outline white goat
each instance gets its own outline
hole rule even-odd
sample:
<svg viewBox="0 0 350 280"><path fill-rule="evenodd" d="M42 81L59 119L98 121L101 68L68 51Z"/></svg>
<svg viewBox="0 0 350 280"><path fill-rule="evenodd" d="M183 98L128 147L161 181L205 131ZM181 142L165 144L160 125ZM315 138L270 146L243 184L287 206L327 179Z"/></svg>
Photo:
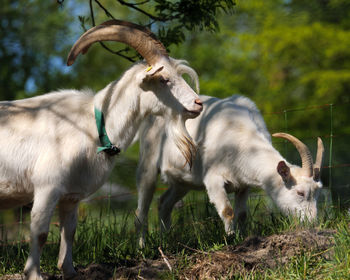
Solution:
<svg viewBox="0 0 350 280"><path fill-rule="evenodd" d="M117 81L112 82L94 96L92 92L85 91L67 90L27 99L0 103L0 209L18 206L33 202L31 217L31 249L24 271L27 279L41 279L39 264L41 251L47 238L50 221L54 208L58 203L61 235L58 267L62 269L66 279L76 274L72 261L72 246L77 220L77 209L79 201L87 197L94 192L105 182L115 163L113 155L121 150L125 150L131 142L142 120L149 114L164 115L168 120L168 127L175 141L186 157L186 162L191 163L191 155L195 148L184 126L185 119L197 116L203 108L199 97L182 78L182 74L187 73L196 78L195 71L178 60L168 57L164 47L150 32L142 27L130 23L112 20L91 29L82 35L72 48L68 60L68 65L72 64L80 52L85 52L93 42L106 40L123 42L136 49L147 61L135 64Z"/></svg>
<svg viewBox="0 0 350 280"><path fill-rule="evenodd" d="M166 122L163 118L150 116L143 123L140 128L140 159L137 173L138 201L135 224L138 231L143 230L139 246L144 246L144 238L147 228L147 217L149 208L155 189L158 172L160 170L163 180L169 184L169 189L161 196L159 204L159 214L162 228L169 229L171 221L171 212L174 204L182 198L190 190L206 190L210 200L214 205L225 226L225 231L229 234L233 233L234 225L246 215L246 203L250 186L263 188L284 213L295 213L301 217L311 219L315 217L317 212L316 203L317 191L322 185L319 179L323 150L323 144L319 137L316 163L313 164L311 155L307 147L297 139L289 134L279 133L273 135L287 139L295 145L302 157L302 167L295 166L287 162L271 144L271 139L261 114L253 102L250 99L237 95L222 100L213 97L201 96L203 102L204 110L198 118L186 121L186 127L192 138L197 144L198 149L193 164L192 169L187 166L173 142L163 130ZM227 192L235 192L235 208L234 212L227 196Z"/></svg>

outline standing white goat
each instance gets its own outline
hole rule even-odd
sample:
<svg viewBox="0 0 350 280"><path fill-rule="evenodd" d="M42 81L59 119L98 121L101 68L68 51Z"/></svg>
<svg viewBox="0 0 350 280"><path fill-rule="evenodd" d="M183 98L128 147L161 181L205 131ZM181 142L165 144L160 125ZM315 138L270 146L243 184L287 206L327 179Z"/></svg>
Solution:
<svg viewBox="0 0 350 280"><path fill-rule="evenodd" d="M149 114L163 115L167 118L169 130L190 165L195 147L184 126L185 119L199 115L202 109L202 104L197 95L183 79L182 74L187 73L196 78L195 71L178 60L168 57L165 49L150 31L140 26L131 23L112 20L91 29L84 33L72 48L68 58L68 65L72 64L79 53L86 52L90 45L98 41L119 41L135 48L147 61L136 64L126 71L120 79L108 85L94 96L92 92L71 90L56 92L37 97L16 101L0 102L0 209L19 206L33 201L31 216L31 249L24 271L27 279L41 279L39 264L41 251L47 238L51 216L58 203L61 237L58 265L66 278L76 275L72 260L72 246L77 220L77 209L79 201L96 191L107 179L114 165L114 156L119 150L125 150L131 142L142 120Z"/></svg>
<svg viewBox="0 0 350 280"><path fill-rule="evenodd" d="M271 144L271 139L261 114L253 102L249 99L238 95L229 98L221 99L204 96L200 96L203 102L204 110L198 118L186 121L186 128L196 143L198 148L192 169L185 166L185 162L169 137L164 132L165 122L163 118L150 116L143 123L140 128L140 157L137 175L138 195L138 205L135 223L138 231L143 230L139 246L144 246L144 235L147 229L147 219L149 208L155 188L159 170L163 178L169 185L169 189L161 196L159 204L159 214L162 227L166 229L170 228L172 207L189 191L206 189L210 200L214 205L225 226L225 231L229 234L233 233L234 225L246 216L246 203L250 186L262 187L284 213L294 213L303 218L313 219L317 213L316 203L317 191L322 185L319 180L323 149L323 144L319 137L317 159L315 165L307 147L297 139L289 134L279 133L272 135L287 139L295 145L302 158L302 167L296 166L287 162ZM235 208L234 212L227 196L227 192L235 192Z"/></svg>

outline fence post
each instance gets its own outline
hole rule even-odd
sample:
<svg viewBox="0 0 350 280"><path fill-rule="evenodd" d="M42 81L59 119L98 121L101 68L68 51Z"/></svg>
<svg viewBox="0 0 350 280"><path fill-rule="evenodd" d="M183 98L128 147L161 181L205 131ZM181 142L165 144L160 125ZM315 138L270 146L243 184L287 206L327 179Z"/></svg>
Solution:
<svg viewBox="0 0 350 280"><path fill-rule="evenodd" d="M332 166L333 148L333 104L330 104L330 135L329 152L329 164L328 162L329 170L329 187L332 194L333 194L332 187L332 170L333 166Z"/></svg>
<svg viewBox="0 0 350 280"><path fill-rule="evenodd" d="M287 110L285 110L283 111L284 115L284 132L287 133L288 133L288 123L287 114ZM283 139L284 143L284 149L285 157L287 157L287 151L288 153L287 148L288 150L287 140Z"/></svg>
<svg viewBox="0 0 350 280"><path fill-rule="evenodd" d="M18 256L20 256L22 243L21 241L22 239L22 234L23 218L23 206L20 207L20 211L19 228L18 235L17 252Z"/></svg>

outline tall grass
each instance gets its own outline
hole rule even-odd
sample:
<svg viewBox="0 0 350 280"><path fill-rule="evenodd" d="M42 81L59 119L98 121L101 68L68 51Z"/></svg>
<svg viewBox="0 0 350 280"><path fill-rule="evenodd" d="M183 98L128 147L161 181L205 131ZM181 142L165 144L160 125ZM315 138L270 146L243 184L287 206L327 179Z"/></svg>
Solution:
<svg viewBox="0 0 350 280"><path fill-rule="evenodd" d="M237 275L238 279L349 279L350 269L350 219L348 213L342 213L331 206L323 207L317 225L308 223L300 224L297 220L280 215L263 196L252 196L249 200L249 214L247 219L245 232L239 233L232 237L228 237L225 233L222 223L213 207L204 194L189 194L184 202L184 206L174 210L172 229L166 233L160 233L157 219L156 202L152 204L150 219L150 230L146 240L146 247L140 251L137 246L137 238L134 228L134 215L133 210L116 210L110 207L110 203L106 203L97 209L84 205L80 209L79 221L73 249L74 264L84 266L93 263L110 263L114 265L127 265L143 258L154 259L159 258L158 246L168 255L176 255L179 259L177 270L171 276L176 278L181 269L189 265L187 257L195 251L216 251L229 244L237 244L248 236L257 235L269 235L306 227L331 228L336 230L334 253L332 259L327 260L316 255L311 252L305 252L291 261L288 266L262 272L251 273L246 275ZM14 243L3 241L0 244L0 275L21 272L28 254L29 248L27 243ZM59 247L59 235L58 226L52 225L47 243L44 248L41 263L42 270L51 273L58 273L56 266Z"/></svg>

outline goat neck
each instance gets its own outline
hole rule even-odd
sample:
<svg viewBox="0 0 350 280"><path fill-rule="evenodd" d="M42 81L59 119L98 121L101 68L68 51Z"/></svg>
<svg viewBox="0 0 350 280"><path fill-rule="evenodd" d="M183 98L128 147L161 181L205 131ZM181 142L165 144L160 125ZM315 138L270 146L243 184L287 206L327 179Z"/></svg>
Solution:
<svg viewBox="0 0 350 280"><path fill-rule="evenodd" d="M141 91L139 87L135 82L135 77L133 77L133 73L139 65L135 65L125 73L120 80L112 82L103 89L97 93L94 99L94 107L98 109L103 113L105 120L105 128L108 136L113 144L117 145L121 150L125 150L130 144L136 133L143 118L147 115L148 111L145 107L148 107L147 104L140 104L140 97Z"/></svg>

